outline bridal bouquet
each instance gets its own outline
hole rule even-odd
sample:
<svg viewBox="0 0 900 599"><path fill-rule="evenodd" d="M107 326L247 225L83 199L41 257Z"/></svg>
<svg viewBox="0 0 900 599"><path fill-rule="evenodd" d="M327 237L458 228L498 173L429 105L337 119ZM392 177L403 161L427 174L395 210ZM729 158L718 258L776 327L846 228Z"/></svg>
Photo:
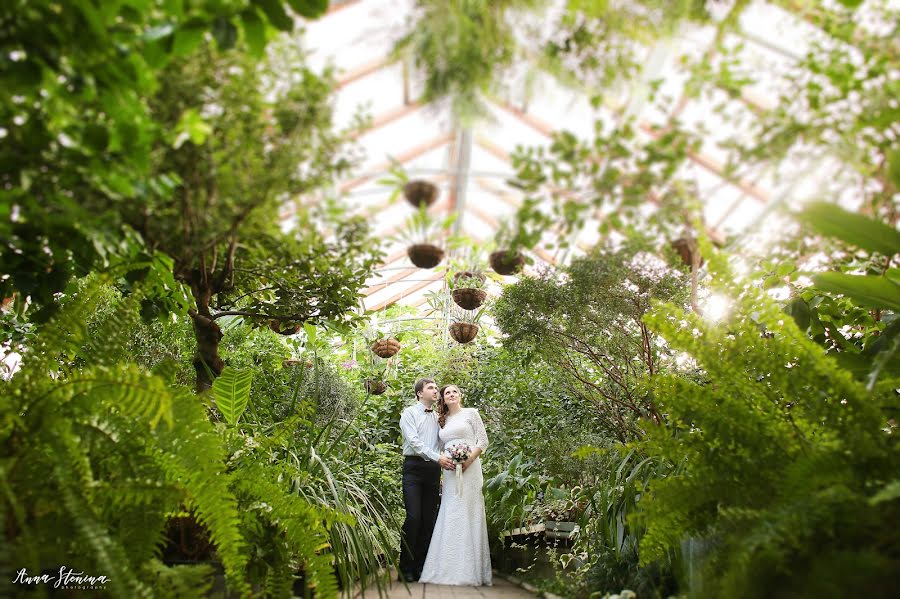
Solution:
<svg viewBox="0 0 900 599"><path fill-rule="evenodd" d="M463 443L459 443L448 448L448 455L456 464L455 472L456 476L456 490L458 496L462 494L462 464L470 457L472 450L468 444Z"/></svg>

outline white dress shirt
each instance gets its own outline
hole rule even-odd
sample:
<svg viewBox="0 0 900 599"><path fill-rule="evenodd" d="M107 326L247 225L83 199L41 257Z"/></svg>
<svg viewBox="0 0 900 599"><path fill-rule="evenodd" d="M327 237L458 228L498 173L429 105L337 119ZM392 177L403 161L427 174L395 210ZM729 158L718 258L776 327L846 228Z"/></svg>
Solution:
<svg viewBox="0 0 900 599"><path fill-rule="evenodd" d="M404 456L419 456L438 463L440 456L439 426L436 413L432 412L426 413L424 404L418 401L413 405L408 407L401 413L400 424L403 439L402 448Z"/></svg>

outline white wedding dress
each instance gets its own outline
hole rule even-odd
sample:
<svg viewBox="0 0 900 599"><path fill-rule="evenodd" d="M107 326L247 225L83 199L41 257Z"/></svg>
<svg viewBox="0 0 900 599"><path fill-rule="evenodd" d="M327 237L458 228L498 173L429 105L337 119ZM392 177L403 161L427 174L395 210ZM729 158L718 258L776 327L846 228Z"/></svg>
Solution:
<svg viewBox="0 0 900 599"><path fill-rule="evenodd" d="M492 584L492 578L484 499L482 492L483 480L480 456L462 473L461 484L458 489L456 471L443 470L443 488L439 512L424 566L419 582L432 584L478 586ZM478 446L484 451L489 444L482 419L475 408L464 408L448 418L438 434L444 449L464 441L473 449Z"/></svg>

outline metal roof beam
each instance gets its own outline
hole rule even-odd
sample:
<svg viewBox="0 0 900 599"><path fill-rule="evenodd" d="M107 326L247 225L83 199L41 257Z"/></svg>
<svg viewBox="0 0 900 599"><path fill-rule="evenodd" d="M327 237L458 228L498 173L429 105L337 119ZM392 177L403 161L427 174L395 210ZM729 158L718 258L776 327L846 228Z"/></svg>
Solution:
<svg viewBox="0 0 900 599"><path fill-rule="evenodd" d="M395 159L398 163L404 164L446 144L452 140L452 135L448 134L444 134L416 146L396 156ZM369 171L358 177L341 185L339 190L343 193L361 185L391 168L392 162L385 162L374 167Z"/></svg>
<svg viewBox="0 0 900 599"><path fill-rule="evenodd" d="M430 279L420 282L388 299L381 302L370 308L365 309L368 311L377 311L387 307L418 291L427 287L439 281L443 281L443 273L438 273L437 275Z"/></svg>

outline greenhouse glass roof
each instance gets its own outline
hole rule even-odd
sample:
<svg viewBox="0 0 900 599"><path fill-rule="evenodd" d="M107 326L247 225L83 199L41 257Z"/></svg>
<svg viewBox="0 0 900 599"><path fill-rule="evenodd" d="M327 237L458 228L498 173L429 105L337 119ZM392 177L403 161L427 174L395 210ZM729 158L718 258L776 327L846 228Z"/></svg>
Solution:
<svg viewBox="0 0 900 599"><path fill-rule="evenodd" d="M333 3L327 15L307 25L304 40L313 68L334 67L339 84L336 113L338 125L349 127L362 110L370 116L370 125L358 138L365 156L360 165L339 187L355 213L368 215L378 235L387 238L399 232L412 210L405 202L389 202L392 189L380 182L394 160L402 164L411 177L429 179L441 189L433 213L458 213L455 226L478 242L489 242L500 223L514 213L522 199L521 192L506 183L514 174L509 158L515 147L548 145L553 131L566 130L588 138L595 120L633 118L641 135L650 140L673 119L704 136L702 147L692 154L683 174L695 182L701 197L705 222L711 238L740 249L757 249L781 227L774 208L785 202L802 201L825 189L840 202L854 208L858 175L843 172L834 159L813 153L759 168L740 169L726 175L728 155L722 141L740 134L757 114L772 109L782 90L783 76L803 54L809 41L822 34L817 28L770 4L756 1L741 14L739 27L725 35L724 46L737 47L741 63L759 74L772 74L745 88L741 98L731 98L723 91L719 97L688 98L684 87L689 74L682 65L711 57L715 50L716 25L681 28L675 35L640 50L646 54L641 78L618 86L597 109L591 106L589 84L582 90L564 86L548 74L535 74L524 65L504 83L505 95L489 99L490 116L467 127L460 126L448 106L419 104L422 87L409 66L389 58L394 44L404 33L415 8L413 1L369 0ZM389 243L384 261L365 293L365 308L376 311L398 302L412 307L424 305L427 293L443 286L443 272L415 268L408 259L402 241ZM571 251L534 249L534 268L563 261L589 249L598 239L596 221L586 222ZM669 98L666 108L649 96L651 88L657 88L656 98ZM723 114L711 109L717 102L727 105ZM722 3L719 18L723 17L730 3Z"/></svg>

